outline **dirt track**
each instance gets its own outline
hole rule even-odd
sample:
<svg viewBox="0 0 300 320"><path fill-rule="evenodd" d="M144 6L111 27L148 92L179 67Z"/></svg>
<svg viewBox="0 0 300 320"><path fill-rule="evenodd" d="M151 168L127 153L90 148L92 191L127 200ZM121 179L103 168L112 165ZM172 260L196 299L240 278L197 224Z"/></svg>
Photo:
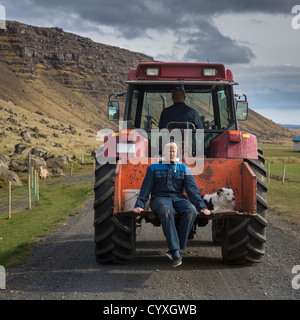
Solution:
<svg viewBox="0 0 300 320"><path fill-rule="evenodd" d="M45 237L34 247L26 265L7 272L6 290L0 290L0 299L59 299L98 299L102 300L163 299L191 300L204 299L289 299L300 300L300 289L296 290L292 288L291 281L295 275L292 271L293 266L300 265L300 239L295 237L291 231L292 226L286 226L284 231L275 226L276 219L272 218L273 213L269 213L269 224L267 230L268 238L265 257L262 263L249 266L229 266L223 263L220 248L212 244L210 226L197 229L196 238L189 242L187 250L183 255L183 265L177 268L172 268L171 263L165 256L166 246L160 227L154 227L150 224L144 224L140 234L137 234L137 250L135 263L128 265L102 265L95 262L93 250L93 216L92 201L88 201L81 213L70 218L65 225L49 236Z"/></svg>

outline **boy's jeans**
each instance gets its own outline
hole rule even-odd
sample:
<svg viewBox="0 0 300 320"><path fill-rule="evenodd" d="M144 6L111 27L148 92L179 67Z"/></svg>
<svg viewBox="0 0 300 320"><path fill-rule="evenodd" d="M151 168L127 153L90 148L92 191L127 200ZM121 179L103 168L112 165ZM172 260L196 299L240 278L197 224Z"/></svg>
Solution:
<svg viewBox="0 0 300 320"><path fill-rule="evenodd" d="M185 250L187 242L187 239L197 215L197 211L194 205L186 199L173 194L171 194L167 197L151 197L151 206L152 210L158 213L162 226L165 237L166 237L167 245L170 251L173 251L173 255L179 255L179 247L181 250ZM177 230L175 226L175 213L178 213L180 216L180 220L179 225Z"/></svg>

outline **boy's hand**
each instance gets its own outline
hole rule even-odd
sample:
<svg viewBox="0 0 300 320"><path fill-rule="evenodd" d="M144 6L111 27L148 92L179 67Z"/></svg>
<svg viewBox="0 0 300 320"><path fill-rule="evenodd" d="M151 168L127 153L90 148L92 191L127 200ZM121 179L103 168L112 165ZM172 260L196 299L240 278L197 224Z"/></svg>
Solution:
<svg viewBox="0 0 300 320"><path fill-rule="evenodd" d="M206 214L204 215L210 215L211 211L207 209L204 209L199 212Z"/></svg>
<svg viewBox="0 0 300 320"><path fill-rule="evenodd" d="M136 213L142 213L140 212L144 211L144 209L139 207L137 207L132 210Z"/></svg>

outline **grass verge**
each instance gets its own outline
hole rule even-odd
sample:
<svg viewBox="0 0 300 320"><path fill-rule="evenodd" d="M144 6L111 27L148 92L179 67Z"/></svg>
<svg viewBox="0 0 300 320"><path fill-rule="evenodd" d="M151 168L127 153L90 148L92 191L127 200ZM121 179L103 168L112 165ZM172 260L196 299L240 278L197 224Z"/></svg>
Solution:
<svg viewBox="0 0 300 320"><path fill-rule="evenodd" d="M270 181L267 183L268 187L267 197L269 208L277 213L279 217L289 222L300 225L300 216L299 212L300 204L300 152L293 152L293 146L289 146L274 144L261 144L259 147L263 150L266 161L265 165L267 169L267 161L270 161ZM285 182L283 186L282 182L283 168L286 163Z"/></svg>
<svg viewBox="0 0 300 320"><path fill-rule="evenodd" d="M278 213L280 217L287 221L300 225L300 216L299 212L300 204L300 199L299 195L300 187L300 183L294 182L286 182L284 186L280 180L271 179L268 185L268 190L267 197L269 208L270 209Z"/></svg>
<svg viewBox="0 0 300 320"><path fill-rule="evenodd" d="M13 216L11 220L4 220L0 221L0 264L7 268L14 267L25 262L26 257L28 256L29 250L34 240L47 234L55 227L65 222L66 218L77 213L82 204L91 197L93 191L92 186L92 182L72 183L65 182L53 185L40 184L40 201L30 210L18 213Z"/></svg>

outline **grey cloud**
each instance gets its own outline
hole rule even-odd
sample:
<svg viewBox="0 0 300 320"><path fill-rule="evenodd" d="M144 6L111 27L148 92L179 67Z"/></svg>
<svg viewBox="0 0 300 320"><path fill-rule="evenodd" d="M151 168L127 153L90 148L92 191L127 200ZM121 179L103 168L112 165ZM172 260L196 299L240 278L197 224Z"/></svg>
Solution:
<svg viewBox="0 0 300 320"><path fill-rule="evenodd" d="M249 89L248 90L249 92L254 93L269 93L270 91L275 92L285 92L289 94L298 94L300 91L300 67L292 66L249 66L235 66L231 68L235 75L236 80L241 84L239 85ZM299 109L299 103L298 106Z"/></svg>
<svg viewBox="0 0 300 320"><path fill-rule="evenodd" d="M33 7L33 16L38 11L53 18L48 21L54 21L61 27L78 32L78 30L87 31L102 25L115 28L121 36L130 39L146 36L149 30L168 31L174 32L179 37L184 34L188 39L185 43L188 49L184 59L192 60L207 59L232 63L248 63L254 56L250 48L240 44L225 36L214 26L210 22L213 16L225 13L257 12L272 13L290 13L293 5L293 0L257 0L253 1L245 0L169 0L83 0L27 0L28 8ZM24 8L24 1L16 0L10 0L9 5L12 9L20 4ZM69 13L69 20L65 19ZM26 16L31 16L28 11ZM198 30L194 31L196 26Z"/></svg>
<svg viewBox="0 0 300 320"><path fill-rule="evenodd" d="M295 1L291 0L255 0L251 1L247 0L213 0L215 1L209 0L168 0L173 4L186 12L201 14L206 14L241 13L245 13L249 12L258 13L256 12L265 13L290 13L293 5L295 5Z"/></svg>
<svg viewBox="0 0 300 320"><path fill-rule="evenodd" d="M179 14L183 14L186 12L200 14L206 14L230 12L255 12L278 13L290 13L292 6L296 4L294 0L240 0L173 0L129 0L125 1L119 0L63 0L65 1L57 0L27 0L26 3L31 3L46 8L54 7L55 8L63 7L78 9L83 12L85 7L90 12L97 13L101 7L106 11L109 7L111 15L126 12L137 12L141 10L152 12L159 8L172 12L176 12ZM5 2L19 4L24 3L24 0L10 0Z"/></svg>
<svg viewBox="0 0 300 320"><path fill-rule="evenodd" d="M187 41L187 46L190 48L187 52L184 58L187 60L196 61L207 61L207 59L211 62L217 62L233 64L239 64L248 63L255 57L251 49L232 40L232 39L221 34L219 30L212 25L207 21L203 20L197 24L198 28L199 28L198 32L192 33Z"/></svg>
<svg viewBox="0 0 300 320"><path fill-rule="evenodd" d="M63 1L59 0L28 0L27 3L46 10L55 10L56 12L77 13L81 18L89 20L95 23L117 27L122 31L128 35L129 28L133 28L134 32L138 30L166 28L179 28L186 24L192 19L200 16L209 18L213 15L225 13L255 12L274 13L290 13L293 5L293 0L288 0L284 1L280 0L257 0L253 1L245 0L230 0L226 1L222 0L129 0L88 0L84 1L80 0L67 0ZM10 4L16 3L17 5L21 4L20 0L11 0Z"/></svg>
<svg viewBox="0 0 300 320"><path fill-rule="evenodd" d="M35 0L30 0L28 1L36 7L40 7L46 10L52 10L58 13L62 12L77 13L83 20L88 20L95 23L119 28L121 32L125 29L132 28L135 30L137 28L144 30L150 28L172 28L179 27L181 14L180 14L164 5L162 1L156 0L148 1L142 0L130 0L126 1L120 0L88 0L84 1L80 0L65 1L51 0L53 1ZM127 35L129 30L124 30Z"/></svg>

